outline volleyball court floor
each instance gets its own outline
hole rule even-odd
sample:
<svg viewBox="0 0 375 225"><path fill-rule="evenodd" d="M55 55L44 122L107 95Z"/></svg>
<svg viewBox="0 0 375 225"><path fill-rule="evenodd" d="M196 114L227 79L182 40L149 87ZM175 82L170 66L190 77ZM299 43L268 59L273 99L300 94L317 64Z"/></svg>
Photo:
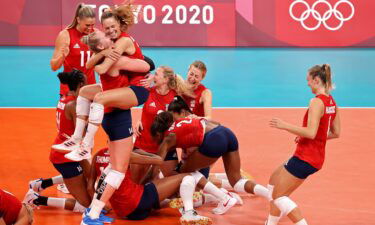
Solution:
<svg viewBox="0 0 375 225"><path fill-rule="evenodd" d="M323 169L309 178L291 197L300 207L310 225L348 225L375 224L375 181L374 177L375 165L375 143L374 138L375 122L374 109L341 109L342 133L340 138L328 142L326 149L326 161ZM0 188L7 190L15 194L20 200L28 190L28 182L32 179L55 176L57 173L48 159L50 148L56 134L55 113L54 109L0 109L0 133L1 137L0 146L1 151L0 164ZM255 178L258 183L266 185L269 177L273 170L291 156L295 149L294 136L283 131L269 128L268 121L274 116L296 124L300 124L306 109L215 109L213 113L214 119L231 128L237 135L240 145L241 167ZM204 206L198 209L199 213L212 218L214 224L263 225L268 213L268 202L264 199L247 195L243 195L244 205L234 207L224 215L213 215L210 211L214 206ZM55 225L80 224L81 215L62 210L43 207L35 212L34 225ZM179 224L179 212L174 209L163 209L154 213L144 221L135 222L117 219L114 224ZM96 137L96 145L94 151L105 146L105 133L101 130ZM41 193L47 196L67 196L59 192L54 186ZM218 161L213 168L212 172L223 172L222 162ZM133 119L139 118L140 109L135 109ZM288 219L283 218L279 224L292 224Z"/></svg>

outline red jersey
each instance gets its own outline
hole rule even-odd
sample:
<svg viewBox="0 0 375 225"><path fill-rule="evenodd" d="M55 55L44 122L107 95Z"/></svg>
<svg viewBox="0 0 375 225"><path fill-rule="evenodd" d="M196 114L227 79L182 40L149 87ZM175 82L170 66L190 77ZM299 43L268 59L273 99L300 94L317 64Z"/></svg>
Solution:
<svg viewBox="0 0 375 225"><path fill-rule="evenodd" d="M194 114L198 116L203 117L205 116L204 112L204 108L203 103L200 103L200 101L203 91L207 89L204 85L200 84L194 91L194 93L196 96L195 98L187 97L189 96L184 96L184 99L187 104L190 108L193 113Z"/></svg>
<svg viewBox="0 0 375 225"><path fill-rule="evenodd" d="M22 206L21 202L13 195L10 193L0 189L0 216L4 221L6 225L13 225L16 221L21 210Z"/></svg>
<svg viewBox="0 0 375 225"><path fill-rule="evenodd" d="M58 144L62 143L69 137L73 134L75 129L74 122L73 120L70 120L66 118L65 113L65 107L69 102L74 101L75 101L77 97L76 96L68 95L64 95L59 101L56 110L56 121L58 130L58 134L53 144ZM72 161L65 158L64 155L67 153L62 153L55 150L51 148L50 155L50 161L55 164L59 164L68 162L72 162Z"/></svg>
<svg viewBox="0 0 375 225"><path fill-rule="evenodd" d="M116 190L110 199L110 202L116 214L120 217L124 217L126 216L136 209L140 201L143 194L144 189L143 185L136 184L136 183L132 181L131 176L130 168L128 168L125 177L120 186L118 190Z"/></svg>
<svg viewBox="0 0 375 225"><path fill-rule="evenodd" d="M332 122L335 118L336 114L336 104L332 96L318 95L316 97L322 100L324 104L324 114L320 120L318 129L315 139L310 139L301 137L297 145L296 151L294 155L300 159L307 162L317 169L321 169L325 158L325 147L329 130ZM308 109L304 117L303 123L303 127L307 127L308 115Z"/></svg>
<svg viewBox="0 0 375 225"><path fill-rule="evenodd" d="M94 164L97 177L99 177L104 169L107 167L110 161L110 157L109 150L108 148L104 148L100 150L99 151L96 155L96 160L94 163L96 164Z"/></svg>
<svg viewBox="0 0 375 225"><path fill-rule="evenodd" d="M186 149L192 147L196 147L200 146L203 142L205 131L205 125L203 119L191 118L183 118L175 121L171 126L167 132L167 134L172 133L176 134L176 147Z"/></svg>
<svg viewBox="0 0 375 225"><path fill-rule="evenodd" d="M155 88L150 88L150 94L147 100L144 104L142 111L142 116L141 121L143 128L141 132L141 136L137 137L134 146L147 152L153 153L157 153L158 149L158 145L153 139L150 129L153 122L157 114L164 111L167 111L168 106L173 100L177 93L173 90L170 90L166 95L162 95L158 94Z"/></svg>
<svg viewBox="0 0 375 225"><path fill-rule="evenodd" d="M69 52L65 59L63 64L64 68L64 72L69 72L73 70L73 69L77 69L81 71L86 75L87 79L87 84L95 84L96 82L95 77L94 68L90 69L86 69L86 63L89 59L91 55L88 46L82 43L80 39L86 34L80 32L75 28L67 29L70 37ZM69 90L68 85L60 84L60 95L66 95Z"/></svg>
<svg viewBox="0 0 375 225"><path fill-rule="evenodd" d="M124 55L130 58L138 59L142 59L143 61L144 57L143 54L139 45L132 36L124 32L122 32L120 36L120 38L123 37L130 38L132 41L135 48L135 52L131 55ZM144 79L144 76L148 73L142 73L128 72L128 70L125 74L129 76L129 81L130 85L135 86L141 86L140 84L140 80Z"/></svg>

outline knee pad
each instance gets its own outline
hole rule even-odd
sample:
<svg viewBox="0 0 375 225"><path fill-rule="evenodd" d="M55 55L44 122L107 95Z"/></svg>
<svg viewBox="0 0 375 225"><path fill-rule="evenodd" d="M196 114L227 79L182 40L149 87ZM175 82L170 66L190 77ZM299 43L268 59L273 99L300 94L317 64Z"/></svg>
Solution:
<svg viewBox="0 0 375 225"><path fill-rule="evenodd" d="M105 183L111 185L113 188L118 189L120 186L125 177L125 174L115 170L111 169L105 178Z"/></svg>
<svg viewBox="0 0 375 225"><path fill-rule="evenodd" d="M89 122L95 124L101 124L103 120L104 114L104 106L101 104L95 103L91 103L90 110L89 118Z"/></svg>
<svg viewBox="0 0 375 225"><path fill-rule="evenodd" d="M246 179L243 179L243 178L239 180L238 180L236 184L235 184L233 188L234 188L234 190L238 193L247 193L245 189L245 184L250 180Z"/></svg>
<svg viewBox="0 0 375 225"><path fill-rule="evenodd" d="M90 107L91 101L83 97L79 96L77 97L76 112L77 115L88 116L90 111Z"/></svg>
<svg viewBox="0 0 375 225"><path fill-rule="evenodd" d="M278 208L281 212L282 215L288 215L291 211L297 207L296 203L292 201L289 197L285 196L283 196L278 198L273 201L274 203Z"/></svg>
<svg viewBox="0 0 375 225"><path fill-rule="evenodd" d="M185 176L182 181L181 183L181 187L180 190L184 188L184 187L189 188L193 188L193 190L196 185L196 183L194 177L190 175L186 176Z"/></svg>
<svg viewBox="0 0 375 225"><path fill-rule="evenodd" d="M273 200L272 196L274 187L274 185L272 185L268 184L267 186L268 192L269 190L269 195L268 200L271 201Z"/></svg>
<svg viewBox="0 0 375 225"><path fill-rule="evenodd" d="M195 181L195 185L197 185L203 176L203 174L202 174L198 171L194 171L196 172L191 173L191 175L194 179Z"/></svg>

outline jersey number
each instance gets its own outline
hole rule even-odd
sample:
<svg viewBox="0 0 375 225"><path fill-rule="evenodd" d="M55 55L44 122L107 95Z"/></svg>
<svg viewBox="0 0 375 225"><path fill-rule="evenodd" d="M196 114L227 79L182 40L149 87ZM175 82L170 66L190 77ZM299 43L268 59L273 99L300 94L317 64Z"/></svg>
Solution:
<svg viewBox="0 0 375 225"><path fill-rule="evenodd" d="M60 123L61 113L57 111L56 114L56 121L58 130L60 130Z"/></svg>
<svg viewBox="0 0 375 225"><path fill-rule="evenodd" d="M90 59L91 55L91 52L89 51L84 52L86 51L80 51L81 60L80 61L80 65L81 67L85 67L86 62ZM85 59L85 53L87 54L87 58L85 62Z"/></svg>
<svg viewBox="0 0 375 225"><path fill-rule="evenodd" d="M181 121L175 125L177 126L175 127L181 127L183 123L184 124L191 124L192 123L192 119L188 120L185 120Z"/></svg>

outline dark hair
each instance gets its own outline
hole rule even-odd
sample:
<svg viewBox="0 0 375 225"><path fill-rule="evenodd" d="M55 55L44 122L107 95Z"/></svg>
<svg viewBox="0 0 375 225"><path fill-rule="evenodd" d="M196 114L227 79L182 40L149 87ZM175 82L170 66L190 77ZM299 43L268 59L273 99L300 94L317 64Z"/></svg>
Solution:
<svg viewBox="0 0 375 225"><path fill-rule="evenodd" d="M69 88L69 90L73 91L77 90L78 86L85 83L85 75L79 70L78 70L75 69L70 72L61 72L57 75L59 79L62 84L67 84Z"/></svg>
<svg viewBox="0 0 375 225"><path fill-rule="evenodd" d="M180 96L175 96L174 100L169 104L168 109L169 112L172 112L180 114L182 113L182 110L184 110L190 113L192 113L191 109L189 107L182 97Z"/></svg>
<svg viewBox="0 0 375 225"><path fill-rule="evenodd" d="M308 70L309 74L312 78L319 77L325 86L326 89L329 93L334 87L332 80L331 69L329 64L325 64L321 65L316 65L311 68Z"/></svg>
<svg viewBox="0 0 375 225"><path fill-rule="evenodd" d="M173 123L173 115L169 112L160 112L155 118L151 126L151 134L154 138L158 133L162 133L166 132Z"/></svg>

